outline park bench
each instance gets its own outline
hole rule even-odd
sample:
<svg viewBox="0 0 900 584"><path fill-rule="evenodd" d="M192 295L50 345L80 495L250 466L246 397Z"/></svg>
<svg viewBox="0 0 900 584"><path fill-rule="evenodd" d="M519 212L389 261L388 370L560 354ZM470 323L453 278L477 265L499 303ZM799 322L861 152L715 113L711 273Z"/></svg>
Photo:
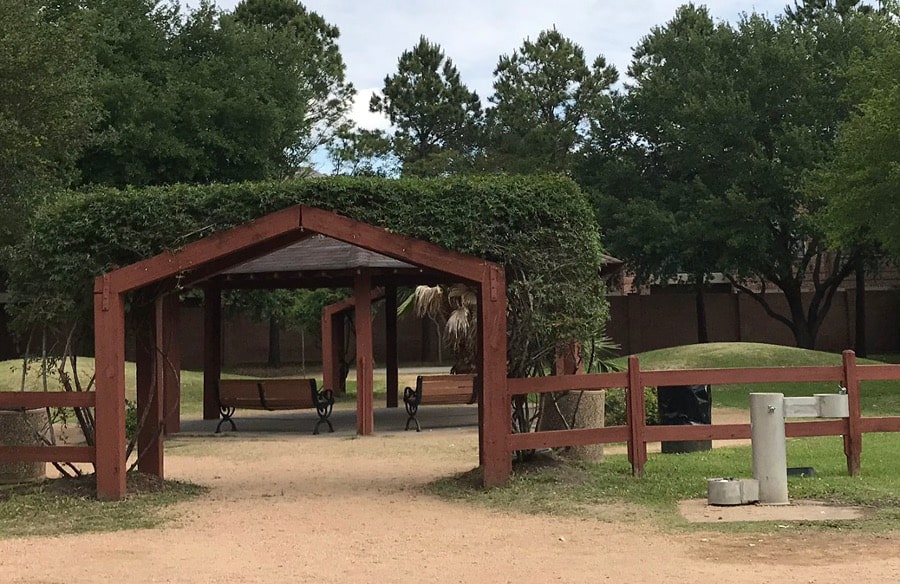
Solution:
<svg viewBox="0 0 900 584"><path fill-rule="evenodd" d="M405 430L409 429L411 421L415 424L417 433L421 430L416 416L419 405L445 405L474 404L477 399L477 379L475 375L458 374L460 375L445 375L417 376L415 391L410 387L406 387L404 393L404 401L408 417Z"/></svg>
<svg viewBox="0 0 900 584"><path fill-rule="evenodd" d="M316 409L319 417L312 434L319 434L319 426L323 423L327 424L330 432L334 431L329 419L334 403L333 390L327 389L318 392L315 379L222 379L219 383L219 404L222 417L216 429L216 433L220 432L222 425L226 422L230 423L233 430L238 430L232 418L236 409L287 410Z"/></svg>

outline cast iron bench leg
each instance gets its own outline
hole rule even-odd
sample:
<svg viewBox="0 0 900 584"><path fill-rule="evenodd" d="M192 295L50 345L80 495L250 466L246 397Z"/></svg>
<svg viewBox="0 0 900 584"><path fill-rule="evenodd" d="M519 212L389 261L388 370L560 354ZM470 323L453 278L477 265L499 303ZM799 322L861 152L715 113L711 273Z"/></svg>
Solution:
<svg viewBox="0 0 900 584"><path fill-rule="evenodd" d="M231 425L232 431L238 431L232 417L235 412L235 408L231 407L221 407L220 410L222 417L219 422L215 431L215 433L220 433L222 425L227 421Z"/></svg>

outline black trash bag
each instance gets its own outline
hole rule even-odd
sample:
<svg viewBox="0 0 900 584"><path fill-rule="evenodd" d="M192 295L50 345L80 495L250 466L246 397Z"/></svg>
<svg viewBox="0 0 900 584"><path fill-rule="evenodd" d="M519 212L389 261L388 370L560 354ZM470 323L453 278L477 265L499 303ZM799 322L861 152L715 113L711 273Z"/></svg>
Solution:
<svg viewBox="0 0 900 584"><path fill-rule="evenodd" d="M709 385L690 385L688 386L659 386L657 390L659 421L661 425L690 425L711 424L711 389ZM710 440L699 441L676 441L662 442L662 453L682 453L711 450L712 445Z"/></svg>

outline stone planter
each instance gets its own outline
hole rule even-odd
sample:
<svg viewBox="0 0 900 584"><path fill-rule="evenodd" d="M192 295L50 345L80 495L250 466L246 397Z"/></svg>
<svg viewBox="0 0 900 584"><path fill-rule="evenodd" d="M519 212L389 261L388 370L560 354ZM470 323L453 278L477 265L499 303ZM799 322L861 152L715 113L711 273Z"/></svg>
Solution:
<svg viewBox="0 0 900 584"><path fill-rule="evenodd" d="M35 435L35 430L45 431L47 427L47 416L44 408L24 411L0 410L0 445L9 446L37 446L42 444L41 440ZM0 484L20 483L44 479L46 475L46 462L17 462L15 463L0 463Z"/></svg>

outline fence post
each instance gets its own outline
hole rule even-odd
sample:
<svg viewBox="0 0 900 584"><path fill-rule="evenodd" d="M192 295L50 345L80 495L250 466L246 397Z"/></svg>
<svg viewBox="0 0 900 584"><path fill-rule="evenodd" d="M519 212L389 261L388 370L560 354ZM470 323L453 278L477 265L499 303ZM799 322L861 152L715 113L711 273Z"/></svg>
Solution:
<svg viewBox="0 0 900 584"><path fill-rule="evenodd" d="M641 380L639 360L637 356L631 354L628 359L628 381L626 391L626 418L629 430L628 455L632 468L632 474L636 477L642 477L647 456L647 451L645 437L645 401L643 384Z"/></svg>
<svg viewBox="0 0 900 584"><path fill-rule="evenodd" d="M848 472L852 477L859 474L861 466L862 436L861 427L861 406L859 382L857 376L855 354L853 350L845 350L842 355L843 359L843 387L847 390L849 406L849 415L847 419L847 430L843 437L845 455L847 459Z"/></svg>

